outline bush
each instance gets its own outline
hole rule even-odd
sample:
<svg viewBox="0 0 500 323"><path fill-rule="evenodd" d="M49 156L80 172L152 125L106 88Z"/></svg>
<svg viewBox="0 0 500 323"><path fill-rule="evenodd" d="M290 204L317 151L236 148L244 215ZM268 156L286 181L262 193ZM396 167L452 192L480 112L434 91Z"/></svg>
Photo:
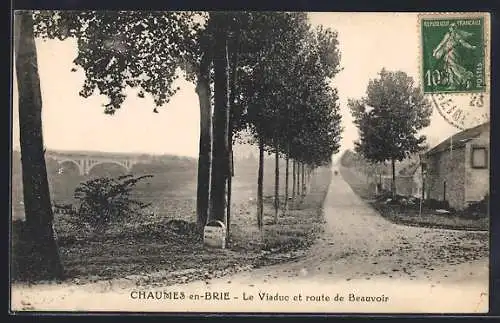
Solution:
<svg viewBox="0 0 500 323"><path fill-rule="evenodd" d="M75 190L75 198L81 202L77 214L78 218L85 224L87 224L95 231L101 232L106 230L108 224L115 221L122 220L132 215L136 214L150 205L130 198L130 194L135 185L141 180L152 177L152 175L147 175L136 177L130 175L127 175L116 178L103 177L89 180L79 185Z"/></svg>
<svg viewBox="0 0 500 323"><path fill-rule="evenodd" d="M401 206L406 208L417 209L420 207L420 203L421 199L416 197L410 196L397 195L393 199L391 192L384 191L379 194L376 198L377 202L386 204L391 205L396 205ZM422 207L428 209L436 210L437 209L442 209L446 210L453 211L450 206L448 201L442 201L434 199L425 199L423 202Z"/></svg>
<svg viewBox="0 0 500 323"><path fill-rule="evenodd" d="M449 210L450 208L449 202L447 201L442 201L434 199L427 199L423 201L423 206L430 209L440 209Z"/></svg>
<svg viewBox="0 0 500 323"><path fill-rule="evenodd" d="M383 191L377 195L376 200L380 202L385 202L388 204L393 204L391 205L398 204L402 204L405 199L408 199L408 197L401 195L397 195L394 197L393 197L391 192L389 191Z"/></svg>

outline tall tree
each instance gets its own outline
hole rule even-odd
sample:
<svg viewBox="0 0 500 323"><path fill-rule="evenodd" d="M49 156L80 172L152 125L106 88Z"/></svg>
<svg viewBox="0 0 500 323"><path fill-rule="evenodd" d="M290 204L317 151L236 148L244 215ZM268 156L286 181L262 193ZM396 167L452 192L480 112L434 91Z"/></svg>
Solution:
<svg viewBox="0 0 500 323"><path fill-rule="evenodd" d="M226 223L226 181L228 174L229 156L228 151L228 123L229 119L228 78L228 44L227 29L229 16L225 13L221 12L216 12L211 14L211 18L214 22L215 35L214 46L214 96L215 100L214 111L214 129L212 155L211 189L210 196L210 207L209 212L210 220L218 220Z"/></svg>
<svg viewBox="0 0 500 323"><path fill-rule="evenodd" d="M410 154L420 151L425 141L426 137L417 133L430 124L431 108L430 104L423 95L421 89L414 84L414 80L404 72L400 71L393 72L382 69L377 78L370 80L367 89L366 97L359 100L349 100L348 105L354 118L355 123L359 130L360 139L355 144L356 151L361 153L368 160L374 162L390 161L392 170L392 181L391 190L394 197L396 195L395 174L395 161L401 161Z"/></svg>
<svg viewBox="0 0 500 323"><path fill-rule="evenodd" d="M197 187L197 224L199 231L203 228L207 221L210 195L210 170L211 166L212 134L212 112L210 98L211 94L210 83L210 65L211 61L209 52L205 52L202 57L197 82L196 91L198 95L200 108L200 127L199 150L198 164Z"/></svg>
<svg viewBox="0 0 500 323"><path fill-rule="evenodd" d="M19 120L24 202L27 232L23 239L29 240L31 254L30 255L31 265L23 269L30 278L41 279L57 279L63 277L63 269L59 255L53 227L53 215L44 152L42 129L42 102L36 50L33 28L32 12L28 11L16 12L15 19L15 53L16 71L19 99Z"/></svg>
<svg viewBox="0 0 500 323"><path fill-rule="evenodd" d="M240 43L240 32L239 28L241 24L239 24L238 18L241 18L241 14L230 17L232 24L229 24L233 27L231 31L230 38L229 55L230 53L230 74L229 104L228 139L228 149L229 159L227 183L227 234L227 241L230 241L231 217L232 187L232 179L234 176L234 161L233 150L234 134L240 130L239 127L241 115L237 104L238 74Z"/></svg>
<svg viewBox="0 0 500 323"><path fill-rule="evenodd" d="M210 19L206 25L205 29L197 36L199 47L193 45L190 49L188 56L185 70L187 79L196 82L196 91L199 100L200 114L200 128L197 181L197 227L201 233L203 228L207 222L209 210L212 156L212 106L211 99L212 95L211 90L211 69L213 57L213 23Z"/></svg>

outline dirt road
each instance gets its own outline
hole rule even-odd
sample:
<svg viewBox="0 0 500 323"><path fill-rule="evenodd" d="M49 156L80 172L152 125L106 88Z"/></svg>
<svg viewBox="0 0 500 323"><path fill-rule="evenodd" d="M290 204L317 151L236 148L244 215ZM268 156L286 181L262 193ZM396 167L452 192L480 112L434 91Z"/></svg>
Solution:
<svg viewBox="0 0 500 323"><path fill-rule="evenodd" d="M209 311L264 312L268 311L291 312L402 312L455 313L486 312L488 307L488 233L419 228L396 225L384 219L355 194L341 176L334 176L324 205L325 221L325 233L308 252L306 256L295 262L266 267L227 277L162 288L141 289L125 288L118 283L82 286L71 286L57 285L38 287L17 286L13 291L13 306L34 309L162 311ZM178 292L179 299L174 299L174 292Z"/></svg>

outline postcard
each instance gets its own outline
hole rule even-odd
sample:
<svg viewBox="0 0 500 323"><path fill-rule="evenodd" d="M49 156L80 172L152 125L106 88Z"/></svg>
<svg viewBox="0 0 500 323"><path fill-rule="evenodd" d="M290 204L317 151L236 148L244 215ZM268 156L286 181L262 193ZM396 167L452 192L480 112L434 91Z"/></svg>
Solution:
<svg viewBox="0 0 500 323"><path fill-rule="evenodd" d="M487 313L489 308L490 76L490 14L483 12L420 12L126 11L73 11L35 10L13 12L13 34L12 152L10 254L11 312L148 312L173 313Z"/></svg>

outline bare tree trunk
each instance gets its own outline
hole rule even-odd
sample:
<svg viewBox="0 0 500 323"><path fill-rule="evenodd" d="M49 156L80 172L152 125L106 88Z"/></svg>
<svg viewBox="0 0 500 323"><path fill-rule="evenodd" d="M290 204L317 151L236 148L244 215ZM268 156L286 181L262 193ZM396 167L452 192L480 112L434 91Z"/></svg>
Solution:
<svg viewBox="0 0 500 323"><path fill-rule="evenodd" d="M233 165L233 151L232 146L233 136L232 116L233 94L233 80L231 80L231 84L228 83L228 87L230 90L228 98L228 108L229 112L227 126L228 124L227 135L228 154L227 174L227 196L226 219L226 241L229 241L230 233L231 211L231 201L232 187ZM230 67L228 64L228 73ZM229 83L229 76L228 81Z"/></svg>
<svg viewBox="0 0 500 323"><path fill-rule="evenodd" d="M395 160L393 157L391 160L392 174L392 178L391 187L392 197L395 198L396 196L396 189L395 172Z"/></svg>
<svg viewBox="0 0 500 323"><path fill-rule="evenodd" d="M308 187L308 169L307 165L304 165L304 195L308 194L307 193Z"/></svg>
<svg viewBox="0 0 500 323"><path fill-rule="evenodd" d="M305 167L306 171L306 180L305 178L306 184L306 194L307 194L309 190L308 186L309 188L310 180L310 168L307 164Z"/></svg>
<svg viewBox="0 0 500 323"><path fill-rule="evenodd" d="M424 176L422 174L422 181L421 196L421 201L424 201L425 199L425 193L426 185Z"/></svg>
<svg viewBox="0 0 500 323"><path fill-rule="evenodd" d="M231 214L231 206L232 184L232 177L234 176L233 159L232 144L230 141L229 148L230 152L229 159L229 167L227 179L227 198L226 219L227 230L226 233L226 241L230 241L230 236Z"/></svg>
<svg viewBox="0 0 500 323"><path fill-rule="evenodd" d="M274 208L274 222L277 223L278 221L279 201L279 155L278 148L277 139L275 139L275 187Z"/></svg>
<svg viewBox="0 0 500 323"><path fill-rule="evenodd" d="M227 138L229 109L228 108L228 82L227 67L228 63L227 50L227 37L226 33L227 21L227 14L223 12L216 12L211 14L214 22L215 28L214 61L214 95L215 99L214 116L214 128L212 158L211 188L210 193L210 220L218 220L226 223L226 215L225 211L226 203L226 181L228 170L228 143Z"/></svg>
<svg viewBox="0 0 500 323"><path fill-rule="evenodd" d="M307 195L309 191L310 177L310 169L308 165L306 165L305 168L305 195Z"/></svg>
<svg viewBox="0 0 500 323"><path fill-rule="evenodd" d="M210 170L211 166L212 118L212 114L210 100L210 66L211 60L207 52L202 57L200 69L197 82L196 91L198 95L200 107L200 127L199 150L197 186L197 224L200 232L207 223L210 197Z"/></svg>
<svg viewBox="0 0 500 323"><path fill-rule="evenodd" d="M262 230L263 226L263 183L264 161L264 146L263 139L259 137L259 159L258 176L257 199L257 220L259 229Z"/></svg>
<svg viewBox="0 0 500 323"><path fill-rule="evenodd" d="M234 177L234 165L233 142L233 137L234 125L237 120L235 119L241 117L236 114L236 99L237 79L237 75L239 43L239 33L236 38L232 47L231 67L231 80L229 98L229 127L228 134L229 156L229 173L227 181L228 188L227 199L228 197L227 216L227 241L231 240L230 239L231 211L232 180L232 177Z"/></svg>
<svg viewBox="0 0 500 323"><path fill-rule="evenodd" d="M287 150L286 160L285 171L285 193L284 208L284 212L286 215L288 208L288 195L289 187L289 154Z"/></svg>
<svg viewBox="0 0 500 323"><path fill-rule="evenodd" d="M15 14L16 47L15 52L17 81L19 97L19 121L24 203L27 231L22 239L27 239L30 265L23 268L24 272L14 273L29 279L59 279L63 277L63 268L60 258L53 225L53 212L51 203L44 151L42 131L42 104L40 84L37 62L37 56L33 28L32 12L27 11Z"/></svg>
<svg viewBox="0 0 500 323"><path fill-rule="evenodd" d="M380 171L379 178L379 191L383 190L382 189L382 174Z"/></svg>
<svg viewBox="0 0 500 323"><path fill-rule="evenodd" d="M296 190L296 162L294 159L292 162L292 183L293 181L292 190L292 200L296 199L295 198Z"/></svg>
<svg viewBox="0 0 500 323"><path fill-rule="evenodd" d="M301 189L302 195L305 195L305 166L303 162L301 165Z"/></svg>
<svg viewBox="0 0 500 323"><path fill-rule="evenodd" d="M301 162L298 162L297 165L297 196L300 197L301 193L301 174L300 176L301 168Z"/></svg>
<svg viewBox="0 0 500 323"><path fill-rule="evenodd" d="M300 196L301 194L301 178L300 174L301 166L301 162L297 162L297 196L301 197Z"/></svg>

